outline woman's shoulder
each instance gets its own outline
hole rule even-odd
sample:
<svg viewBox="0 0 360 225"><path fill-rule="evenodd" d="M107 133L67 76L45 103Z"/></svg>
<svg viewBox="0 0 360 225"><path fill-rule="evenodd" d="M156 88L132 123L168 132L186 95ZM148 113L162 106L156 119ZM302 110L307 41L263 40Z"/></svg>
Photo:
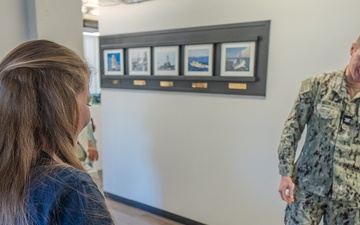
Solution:
<svg viewBox="0 0 360 225"><path fill-rule="evenodd" d="M32 167L30 171L30 184L35 186L45 182L47 185L52 184L57 185L63 183L67 184L83 182L92 182L91 177L86 173L69 165L65 164L55 164L53 159L45 152L42 152L36 163Z"/></svg>
<svg viewBox="0 0 360 225"><path fill-rule="evenodd" d="M86 173L73 167L65 166L60 166L52 167L43 165L35 168L32 174L29 185L29 202L37 208L39 206L47 208L52 207L56 203L76 205L89 200L86 198L96 199L101 202L104 201L104 197L91 177Z"/></svg>
<svg viewBox="0 0 360 225"><path fill-rule="evenodd" d="M57 178L61 181L65 181L67 183L78 183L76 184L83 182L90 182L92 183L93 181L89 174L84 171L78 169L70 166L61 166L53 169L48 175L49 176L53 178Z"/></svg>
<svg viewBox="0 0 360 225"><path fill-rule="evenodd" d="M49 165L42 165L34 168L31 174L30 184L36 186L40 186L44 184L48 187L53 185L54 187L59 186L70 186L89 183L93 183L92 178L85 172L70 166L64 165L59 166Z"/></svg>
<svg viewBox="0 0 360 225"><path fill-rule="evenodd" d="M100 224L111 224L112 222L110 214L105 204L105 199L95 183L87 173L72 167L66 166L58 166L51 168L45 168L48 166L39 166L32 177L29 198L29 202L33 209L34 215L42 215L43 218L47 218L51 220L57 220L61 218L62 221L72 221L78 224L96 224L91 222L92 221L102 222ZM38 216L34 218L39 218Z"/></svg>

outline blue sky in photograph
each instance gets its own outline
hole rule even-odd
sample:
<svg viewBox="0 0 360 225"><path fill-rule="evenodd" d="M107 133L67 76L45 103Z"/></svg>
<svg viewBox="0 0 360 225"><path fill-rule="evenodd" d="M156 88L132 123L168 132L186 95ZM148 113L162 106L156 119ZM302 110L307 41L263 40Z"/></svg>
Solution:
<svg viewBox="0 0 360 225"><path fill-rule="evenodd" d="M239 52L243 51L243 50L248 47L232 47L230 48L226 48L226 58L235 58L239 57Z"/></svg>
<svg viewBox="0 0 360 225"><path fill-rule="evenodd" d="M192 49L194 50L189 50L188 53L188 57L198 57L209 56L209 49Z"/></svg>

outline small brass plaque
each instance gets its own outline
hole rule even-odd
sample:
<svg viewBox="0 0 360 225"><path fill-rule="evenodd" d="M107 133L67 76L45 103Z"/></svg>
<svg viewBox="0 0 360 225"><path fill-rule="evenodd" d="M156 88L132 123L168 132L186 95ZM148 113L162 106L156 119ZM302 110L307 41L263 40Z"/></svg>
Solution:
<svg viewBox="0 0 360 225"><path fill-rule="evenodd" d="M192 83L192 88L208 88L208 83L194 83L196 82Z"/></svg>
<svg viewBox="0 0 360 225"><path fill-rule="evenodd" d="M146 81L144 80L134 80L133 83L135 86L145 86L146 85Z"/></svg>
<svg viewBox="0 0 360 225"><path fill-rule="evenodd" d="M246 90L247 88L247 84L245 83L229 83L228 88L231 89Z"/></svg>
<svg viewBox="0 0 360 225"><path fill-rule="evenodd" d="M160 81L160 86L163 87L173 87L174 85L175 84L171 81Z"/></svg>
<svg viewBox="0 0 360 225"><path fill-rule="evenodd" d="M120 84L120 80L111 80L111 82L113 85Z"/></svg>

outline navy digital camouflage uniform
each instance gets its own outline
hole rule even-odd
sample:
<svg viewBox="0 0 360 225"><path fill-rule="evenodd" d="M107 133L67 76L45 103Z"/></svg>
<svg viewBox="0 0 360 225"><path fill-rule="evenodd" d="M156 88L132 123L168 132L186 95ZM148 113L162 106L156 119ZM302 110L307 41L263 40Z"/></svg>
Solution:
<svg viewBox="0 0 360 225"><path fill-rule="evenodd" d="M284 176L291 176L295 185L295 202L287 206L285 220L287 224L318 224L322 215L324 215L324 224L360 224L359 212L360 182L360 159L359 114L360 92L351 99L347 91L345 77L345 70L339 70L314 76L303 81L293 108L284 126L278 151L279 155L279 173ZM294 163L297 145L305 126L307 126L307 132L304 145L296 163ZM355 221L351 222L349 217L355 217ZM315 207L316 201L319 208Z"/></svg>

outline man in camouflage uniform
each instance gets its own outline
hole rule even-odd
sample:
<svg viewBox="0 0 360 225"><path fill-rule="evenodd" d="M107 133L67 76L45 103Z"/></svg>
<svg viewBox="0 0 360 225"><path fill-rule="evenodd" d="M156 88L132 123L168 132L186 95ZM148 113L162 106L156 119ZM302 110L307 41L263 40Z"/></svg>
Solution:
<svg viewBox="0 0 360 225"><path fill-rule="evenodd" d="M303 81L293 108L284 126L278 151L279 155L279 168L281 179L279 190L282 199L288 203L285 214L285 224L314 225L319 224L322 217L325 225L334 224L340 225L349 224L360 224L360 111L360 38L352 45L350 51L350 63L345 69L316 75ZM294 163L297 144L306 125L307 127L306 140L297 162Z"/></svg>

